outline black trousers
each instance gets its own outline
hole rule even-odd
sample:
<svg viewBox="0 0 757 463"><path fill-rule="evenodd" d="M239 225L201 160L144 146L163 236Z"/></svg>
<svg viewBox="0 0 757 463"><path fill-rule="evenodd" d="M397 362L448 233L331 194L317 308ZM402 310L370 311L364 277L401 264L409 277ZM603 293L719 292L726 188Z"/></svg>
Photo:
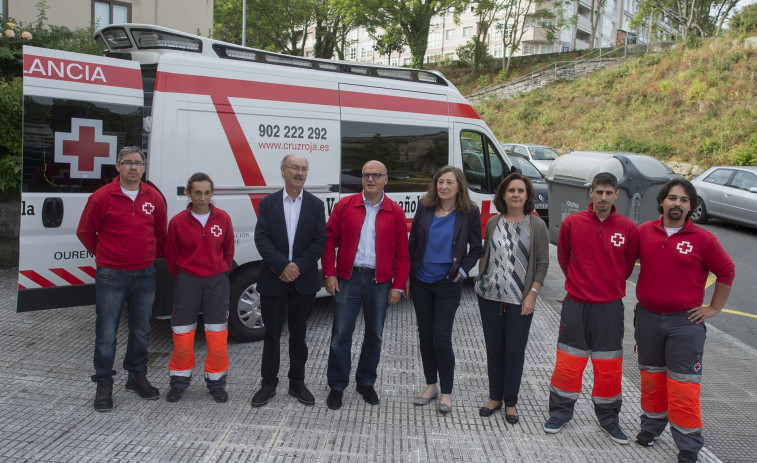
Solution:
<svg viewBox="0 0 757 463"><path fill-rule="evenodd" d="M261 296L261 308L262 316L265 327L265 333L261 372L262 382L275 388L278 384L278 376L280 365L280 339L285 321L288 321L289 337L289 349L290 365L288 376L290 385L304 383L305 365L308 358L308 348L306 342L306 325L314 304L315 294L301 295L297 292L293 283L287 283L281 293L275 297Z"/></svg>

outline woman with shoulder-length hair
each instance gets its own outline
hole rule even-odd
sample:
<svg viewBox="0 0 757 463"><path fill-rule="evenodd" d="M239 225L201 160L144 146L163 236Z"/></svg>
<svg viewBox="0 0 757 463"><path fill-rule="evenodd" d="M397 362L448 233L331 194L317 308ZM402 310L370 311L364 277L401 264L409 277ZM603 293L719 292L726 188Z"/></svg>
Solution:
<svg viewBox="0 0 757 463"><path fill-rule="evenodd" d="M487 355L487 369L489 384L489 402L479 409L480 416L487 417L505 406L506 421L515 425L519 419L516 408L521 381L526 347L537 296L546 276L549 263L547 227L541 219L531 213L534 209L534 189L529 178L515 172L506 177L497 188L493 202L499 213L487 221L484 238L484 252L479 264L479 275L476 282L476 290L483 328Z"/></svg>
<svg viewBox="0 0 757 463"><path fill-rule="evenodd" d="M450 413L451 407L455 359L451 341L454 318L461 298L462 282L481 255L482 248L480 214L478 207L469 199L467 183L462 169L446 165L436 172L413 220L409 240L409 250L411 268L405 296L412 297L417 318L421 357L427 386L421 394L414 399L414 405L425 405L442 393L437 409L442 413Z"/></svg>
<svg viewBox="0 0 757 463"><path fill-rule="evenodd" d="M227 213L211 204L214 191L213 182L207 174L197 172L188 179L185 192L190 201L186 209L172 218L169 224L165 245L165 259L166 267L176 280L174 288L171 321L174 348L169 363L170 389L166 397L167 402L178 402L189 385L195 364L193 344L199 312L203 312L204 328L208 349L204 367L206 387L216 402L223 403L229 399L225 389L228 366L227 339L229 292L229 278L234 252L234 234L230 217Z"/></svg>

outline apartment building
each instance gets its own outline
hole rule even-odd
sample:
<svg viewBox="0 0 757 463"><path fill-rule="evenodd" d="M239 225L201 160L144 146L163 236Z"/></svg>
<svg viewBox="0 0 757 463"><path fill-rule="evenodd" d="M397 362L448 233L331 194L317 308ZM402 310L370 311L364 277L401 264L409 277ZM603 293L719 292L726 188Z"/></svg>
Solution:
<svg viewBox="0 0 757 463"><path fill-rule="evenodd" d="M129 22L160 25L189 33L210 36L213 28L213 0L46 0L48 8L46 14L48 23L73 29L82 27L101 26L114 23ZM3 15L21 22L35 22L38 13L37 0L0 0Z"/></svg>
<svg viewBox="0 0 757 463"><path fill-rule="evenodd" d="M558 18L545 20L534 16L537 6L533 5L520 21L525 30L519 49L512 54L516 56L551 53L565 51L613 46L621 40L631 39L639 43L646 43L651 40L651 27L631 28L630 21L639 9L639 0L607 0L598 20L594 43L590 44L591 32L591 0L578 0L568 3L561 11L565 19L575 16L575 24L558 31L554 41L550 41L544 25L556 24ZM452 13L432 18L429 34L425 62L434 62L457 59L457 48L471 41L478 31L478 18L472 5L461 15L456 25ZM380 55L373 49L375 41L363 27L349 32L345 54L345 60L399 66L410 65L412 55L407 47L402 53L387 56ZM507 56L510 52L503 40L501 28L495 20L487 35L488 54L496 58ZM313 31L309 30L305 51L305 56L312 56L314 37ZM660 22L657 27L670 32L671 28ZM538 8L551 7L550 4L541 4Z"/></svg>

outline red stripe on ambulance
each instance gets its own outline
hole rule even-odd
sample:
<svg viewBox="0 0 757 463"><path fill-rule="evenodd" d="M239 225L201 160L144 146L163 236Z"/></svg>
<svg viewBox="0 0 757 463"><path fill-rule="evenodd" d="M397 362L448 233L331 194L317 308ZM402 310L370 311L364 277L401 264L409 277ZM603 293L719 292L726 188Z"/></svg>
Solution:
<svg viewBox="0 0 757 463"><path fill-rule="evenodd" d="M36 272L31 270L26 270L18 272L41 287L55 287L56 285L40 275Z"/></svg>
<svg viewBox="0 0 757 463"><path fill-rule="evenodd" d="M78 267L79 269L89 276L94 279L96 276L96 268L95 268L91 266L84 266L82 267Z"/></svg>
<svg viewBox="0 0 757 463"><path fill-rule="evenodd" d="M24 54L23 61L23 71L24 77L29 77L71 82L82 83L142 90L142 81L140 69L129 69L101 64L28 54Z"/></svg>
<svg viewBox="0 0 757 463"><path fill-rule="evenodd" d="M65 269L61 268L51 268L50 271L61 278L68 283L72 285L78 285L85 284L84 282L73 275Z"/></svg>

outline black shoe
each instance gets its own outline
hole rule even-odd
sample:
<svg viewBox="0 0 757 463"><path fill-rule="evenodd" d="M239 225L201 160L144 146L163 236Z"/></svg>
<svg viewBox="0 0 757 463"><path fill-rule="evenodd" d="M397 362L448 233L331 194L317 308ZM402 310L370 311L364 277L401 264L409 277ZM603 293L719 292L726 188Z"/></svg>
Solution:
<svg viewBox="0 0 757 463"><path fill-rule="evenodd" d="M260 407L266 405L270 399L276 395L276 388L273 387L267 384L262 384L261 388L255 393L250 404L254 407Z"/></svg>
<svg viewBox="0 0 757 463"><path fill-rule="evenodd" d="M142 398L150 400L157 400L159 397L159 390L151 385L146 376L147 375L139 375L130 371L128 379L125 385L125 389L128 391L137 393Z"/></svg>
<svg viewBox="0 0 757 463"><path fill-rule="evenodd" d="M229 397L228 394L223 387L217 387L212 389L209 389L209 393L212 395L214 400L218 403L223 403L227 402Z"/></svg>
<svg viewBox="0 0 757 463"><path fill-rule="evenodd" d="M485 406L481 407L479 410L479 415L482 417L489 417L497 411L501 409L503 405L501 401L496 407L492 409Z"/></svg>
<svg viewBox="0 0 757 463"><path fill-rule="evenodd" d="M694 452L685 450L681 450L678 455L678 460L677 458L678 463L697 463L698 454Z"/></svg>
<svg viewBox="0 0 757 463"><path fill-rule="evenodd" d="M372 385L357 385L356 389L359 394L363 397L364 401L372 405L379 404L379 398L376 391Z"/></svg>
<svg viewBox="0 0 757 463"><path fill-rule="evenodd" d="M326 400L327 407L332 410L337 410L341 408L343 403L342 399L343 397L343 391L337 391L332 389L329 394Z"/></svg>
<svg viewBox="0 0 757 463"><path fill-rule="evenodd" d="M516 415L510 414L506 414L505 416L506 422L507 422L514 425L518 423L519 421L519 415L515 414Z"/></svg>
<svg viewBox="0 0 757 463"><path fill-rule="evenodd" d="M636 437L636 443L642 446L649 447L654 445L654 442L660 438L660 436L654 436L651 432L647 431L640 431Z"/></svg>
<svg viewBox="0 0 757 463"><path fill-rule="evenodd" d="M174 402L178 402L181 399L184 392L184 389L174 386L172 386L169 391L166 397L166 401L174 403Z"/></svg>
<svg viewBox="0 0 757 463"><path fill-rule="evenodd" d="M304 383L294 385L290 385L288 390L288 394L297 398L300 403L307 405L314 405L315 402L315 398L305 385Z"/></svg>
<svg viewBox="0 0 757 463"><path fill-rule="evenodd" d="M96 393L94 401L94 409L99 412L104 412L111 411L113 407L112 392L113 388L112 384L108 384L100 382L97 383Z"/></svg>

